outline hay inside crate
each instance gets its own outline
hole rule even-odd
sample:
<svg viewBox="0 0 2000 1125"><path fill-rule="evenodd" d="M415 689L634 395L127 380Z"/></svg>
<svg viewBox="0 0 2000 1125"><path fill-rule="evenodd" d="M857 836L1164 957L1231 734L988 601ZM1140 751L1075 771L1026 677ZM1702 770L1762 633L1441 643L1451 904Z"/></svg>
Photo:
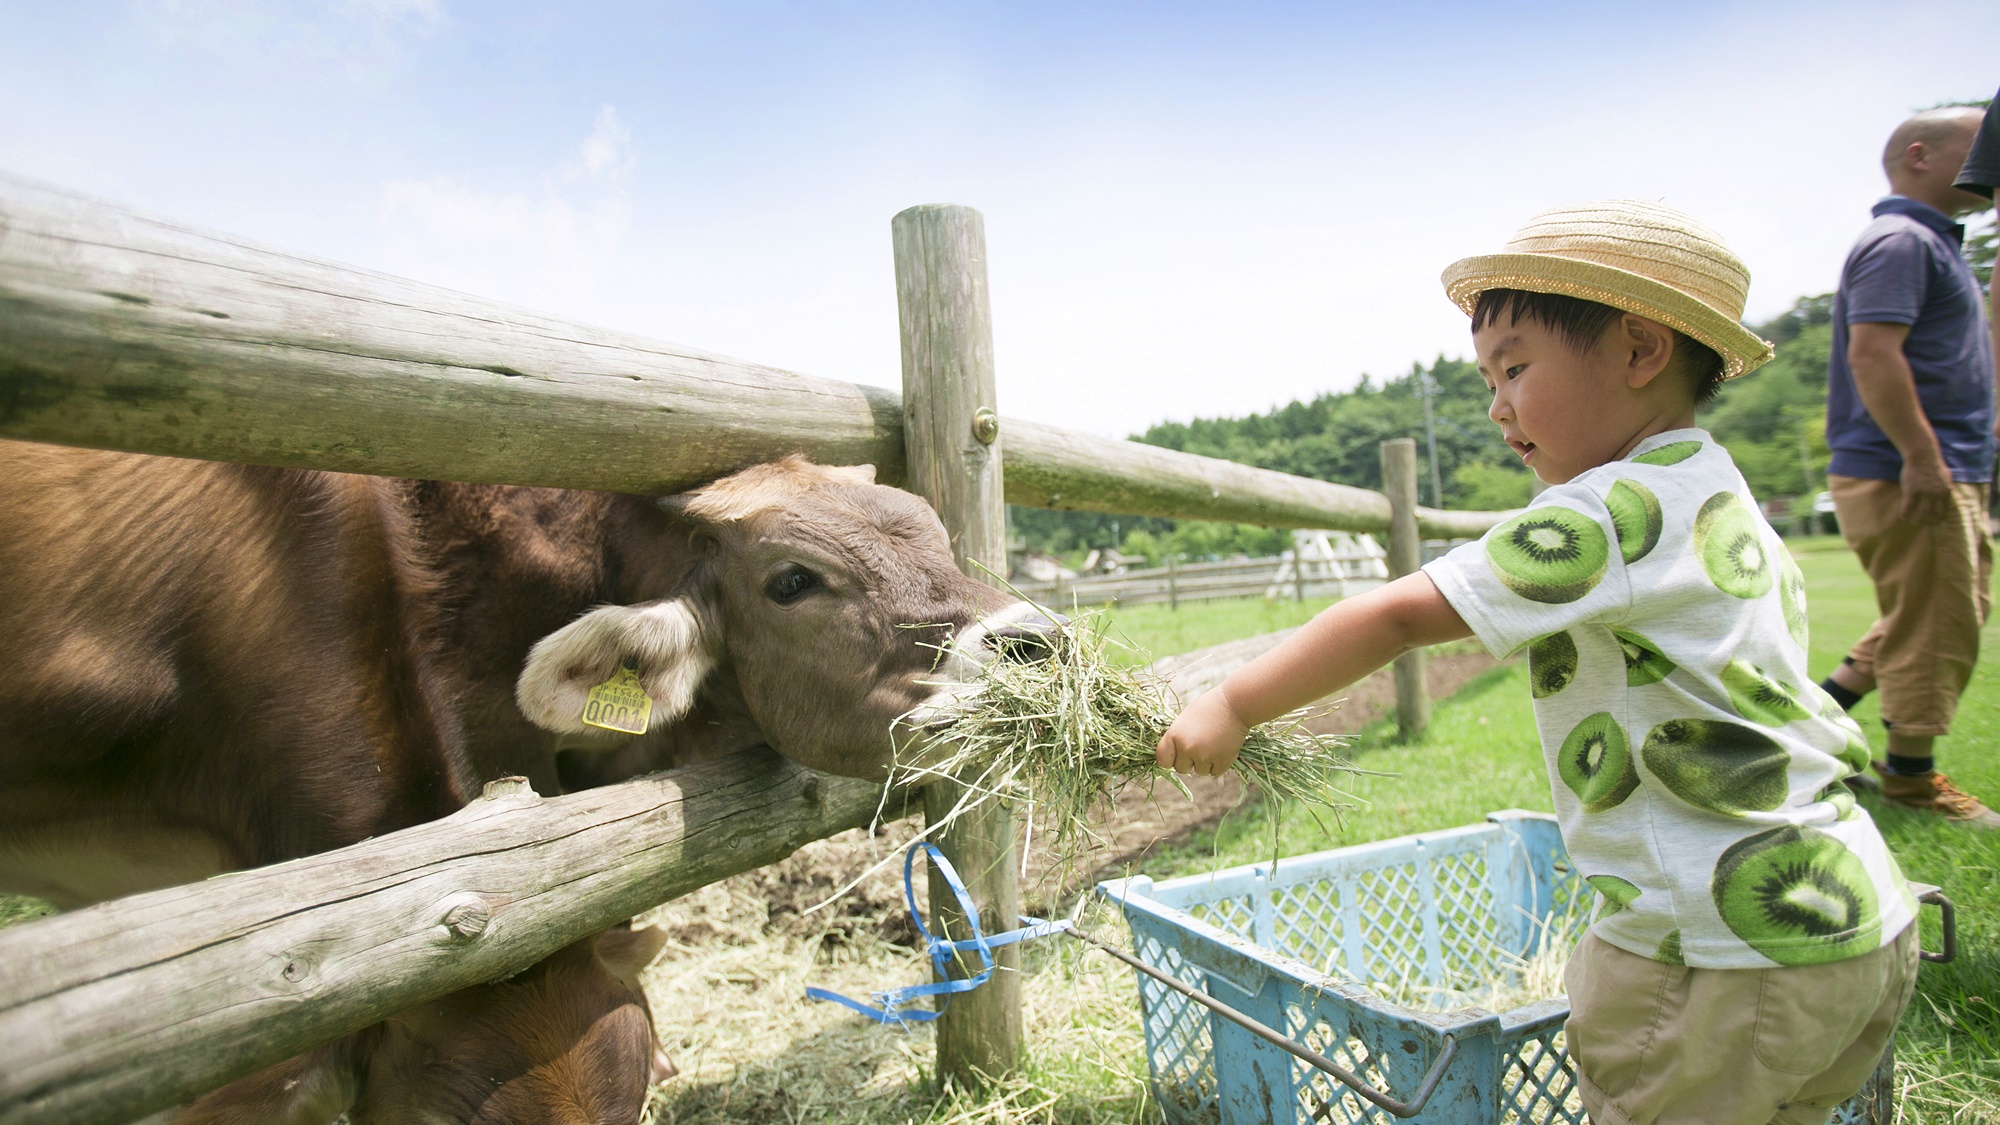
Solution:
<svg viewBox="0 0 2000 1125"><path fill-rule="evenodd" d="M1327 1056L1398 1100L1408 1101L1451 1035L1459 1052L1415 1122L1456 1125L1587 1123L1561 1033L1569 1009L1554 970L1586 923L1594 894L1571 868L1553 816L1509 810L1488 816L1488 822L1160 882L1141 876L1099 884L1122 908L1139 958ZM1398 1119L1326 1076L1152 980L1140 977L1140 1001L1153 1087L1173 1125L1394 1122ZM1833 1125L1887 1125L1891 1055L1862 1092L1834 1112Z"/></svg>

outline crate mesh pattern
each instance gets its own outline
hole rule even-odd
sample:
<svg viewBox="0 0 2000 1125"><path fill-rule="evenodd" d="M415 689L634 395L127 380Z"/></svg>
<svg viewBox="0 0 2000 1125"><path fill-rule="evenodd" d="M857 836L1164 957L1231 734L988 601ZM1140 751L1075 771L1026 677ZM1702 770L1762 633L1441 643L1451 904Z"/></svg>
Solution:
<svg viewBox="0 0 2000 1125"><path fill-rule="evenodd" d="M1450 1034L1460 1051L1416 1122L1451 1125L1588 1125L1561 1029L1568 1010L1560 995L1503 1012L1447 1007L1464 993L1503 980L1533 954L1547 934L1580 932L1595 895L1571 869L1552 816L1511 811L1491 815L1485 823L1157 883L1144 876L1101 884L1102 891L1121 904L1139 958L1307 1045L1397 1099L1408 1101ZM1380 1124L1399 1120L1338 1082L1244 1032L1155 981L1138 977L1152 1081L1166 1116L1175 1125ZM1886 1058L1868 1087L1834 1113L1832 1125L1887 1125L1892 1059ZM1424 999L1423 1008L1404 1007L1382 996Z"/></svg>

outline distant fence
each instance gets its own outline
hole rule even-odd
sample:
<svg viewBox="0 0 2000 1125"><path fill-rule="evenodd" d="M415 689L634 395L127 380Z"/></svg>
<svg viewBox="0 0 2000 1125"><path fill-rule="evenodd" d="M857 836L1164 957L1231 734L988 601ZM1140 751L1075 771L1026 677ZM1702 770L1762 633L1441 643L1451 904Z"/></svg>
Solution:
<svg viewBox="0 0 2000 1125"><path fill-rule="evenodd" d="M259 246L0 175L0 436L144 453L382 475L667 494L791 452L829 463L873 462L885 483L906 483L937 506L956 544L993 539L1003 502L1053 508L1388 534L1391 575L1416 568L1419 536L1479 536L1504 514L1437 511L1415 505L1414 446L1402 439L1384 444L1385 492L1375 492L996 416L982 226L967 208L916 208L897 216L895 231L905 393L801 376ZM755 756L548 800L504 791L452 818L309 859L109 903L0 931L0 1124L126 1122L468 983L519 971L592 929L702 883L766 864L805 842L865 819L870 789ZM960 1078L1011 1065L1020 1028L1005 972L995 988L961 998L940 1030L940 1069ZM990 872L974 893L993 926L1010 925L1013 865L989 861L1013 836L1004 818L952 859L961 870ZM606 831L617 846L572 848L563 825ZM1421 653L1398 661L1399 715L1407 676L1421 689Z"/></svg>
<svg viewBox="0 0 2000 1125"><path fill-rule="evenodd" d="M1356 565L1354 575L1308 576L1302 581L1295 580L1287 569L1289 555L1124 570L1109 575L1088 575L1045 582L1013 582L1021 594L1046 605L1064 609L1074 606L1167 604L1236 598L1259 597L1299 600L1343 597L1378 587L1387 580L1385 560L1380 565L1381 573L1364 573L1368 568Z"/></svg>
<svg viewBox="0 0 2000 1125"><path fill-rule="evenodd" d="M1387 551L1371 535L1353 539L1353 553L1323 560L1308 555L1302 568L1294 550L1278 555L1122 569L1112 574L1088 574L1038 581L1015 578L1010 584L1022 594L1045 605L1064 609L1108 604L1125 605L1168 604L1253 597L1299 601L1343 598L1380 587L1390 579ZM1427 562L1467 539L1423 540L1423 556Z"/></svg>

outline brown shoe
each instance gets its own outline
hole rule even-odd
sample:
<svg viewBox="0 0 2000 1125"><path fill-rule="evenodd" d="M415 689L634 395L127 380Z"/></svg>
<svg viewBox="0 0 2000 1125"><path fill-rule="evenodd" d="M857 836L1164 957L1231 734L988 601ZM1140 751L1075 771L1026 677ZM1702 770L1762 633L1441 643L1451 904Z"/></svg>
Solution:
<svg viewBox="0 0 2000 1125"><path fill-rule="evenodd" d="M1945 775L1935 770L1925 775L1908 777L1887 772L1885 761L1876 761L1871 764L1881 780L1881 794L1885 803L1917 811L1934 813L1955 824L1985 829L2000 829L2000 814L1988 808L1976 798L1953 785Z"/></svg>

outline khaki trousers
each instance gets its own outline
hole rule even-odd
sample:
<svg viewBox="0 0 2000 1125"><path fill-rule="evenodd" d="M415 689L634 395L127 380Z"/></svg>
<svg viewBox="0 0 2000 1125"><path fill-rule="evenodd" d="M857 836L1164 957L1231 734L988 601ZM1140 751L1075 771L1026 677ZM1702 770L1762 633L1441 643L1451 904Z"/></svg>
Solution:
<svg viewBox="0 0 2000 1125"><path fill-rule="evenodd" d="M1877 680L1882 718L1901 734L1935 737L1947 734L1961 694L1977 661L1980 631L1991 610L1992 547L1987 531L1984 484L1954 484L1954 518L1934 525L1911 524L1896 517L1902 494L1898 482L1829 476L1829 486L1844 537L1875 586L1879 618L1848 653L1857 671Z"/></svg>
<svg viewBox="0 0 2000 1125"><path fill-rule="evenodd" d="M1869 954L1832 964L1764 969L1705 969L1671 965L1624 951L1587 933L1564 971L1572 1011L1565 1029L1566 1047L1579 1069L1581 1097L1593 1125L1824 1125L1834 1108L1859 1090L1876 1067L1913 992L1918 964L1917 926L1911 924L1894 941Z"/></svg>

